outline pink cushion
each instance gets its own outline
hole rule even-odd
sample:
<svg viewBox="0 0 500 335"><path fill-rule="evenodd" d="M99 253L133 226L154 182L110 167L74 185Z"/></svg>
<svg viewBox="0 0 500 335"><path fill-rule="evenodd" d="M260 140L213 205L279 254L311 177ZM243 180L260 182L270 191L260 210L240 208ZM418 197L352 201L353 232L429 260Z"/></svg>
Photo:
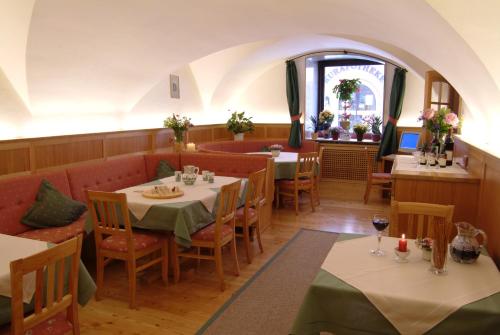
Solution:
<svg viewBox="0 0 500 335"><path fill-rule="evenodd" d="M31 229L31 228L21 223L21 219L28 209L34 202L42 179L46 179L60 191L66 195L71 197L69 182L65 171L57 171L59 172L46 173L22 176L14 177L0 180L0 233L12 235L17 235Z"/></svg>
<svg viewBox="0 0 500 335"><path fill-rule="evenodd" d="M167 161L170 166L176 170L180 170L180 157L179 153L164 153L162 154L150 154L144 155L145 162L146 166L146 171L148 180L152 180L156 179L156 170L161 159Z"/></svg>
<svg viewBox="0 0 500 335"><path fill-rule="evenodd" d="M57 244L63 242L72 238L80 234L84 234L85 230L85 224L87 213L86 212L76 221L66 226L60 227L56 227L37 229L30 230L18 235L20 237L49 242Z"/></svg>
<svg viewBox="0 0 500 335"><path fill-rule="evenodd" d="M217 176L248 177L253 172L266 168L268 157L247 155L231 155L231 159L228 159L227 154L203 153L183 153L180 155L181 161L181 166L190 165L198 166L200 170L207 170L215 172L216 179Z"/></svg>
<svg viewBox="0 0 500 335"><path fill-rule="evenodd" d="M372 173L372 178L377 179L386 179L390 180L391 178L391 174L389 173Z"/></svg>
<svg viewBox="0 0 500 335"><path fill-rule="evenodd" d="M243 220L244 216L244 207L240 207L236 212L236 219L239 220ZM249 218L253 218L256 214L256 212L254 208L249 208L248 210L248 214Z"/></svg>
<svg viewBox="0 0 500 335"><path fill-rule="evenodd" d="M125 235L113 235L104 239L101 243L101 248L107 250L122 252L128 252L127 240ZM137 233L133 232L133 242L135 250L141 250L151 246L160 242L160 238L153 234L141 233Z"/></svg>
<svg viewBox="0 0 500 335"><path fill-rule="evenodd" d="M278 183L279 187L282 188L293 188L294 186L294 180L292 179L286 179L284 180L280 180ZM311 184L311 180L309 179L299 179L298 182L299 185L307 185Z"/></svg>
<svg viewBox="0 0 500 335"><path fill-rule="evenodd" d="M210 241L214 241L215 237L215 223L213 223L200 230L191 236L192 240ZM226 225L222 225L222 238L233 235L233 230L230 226Z"/></svg>
<svg viewBox="0 0 500 335"><path fill-rule="evenodd" d="M55 335L66 334L72 330L72 324L67 320L64 312L62 312L35 326L26 332L25 334L38 335Z"/></svg>
<svg viewBox="0 0 500 335"><path fill-rule="evenodd" d="M145 165L144 156L131 156L123 158L110 160L103 162L71 168L67 170L71 191L73 199L87 203L85 191L89 190L110 192L144 183L148 181Z"/></svg>

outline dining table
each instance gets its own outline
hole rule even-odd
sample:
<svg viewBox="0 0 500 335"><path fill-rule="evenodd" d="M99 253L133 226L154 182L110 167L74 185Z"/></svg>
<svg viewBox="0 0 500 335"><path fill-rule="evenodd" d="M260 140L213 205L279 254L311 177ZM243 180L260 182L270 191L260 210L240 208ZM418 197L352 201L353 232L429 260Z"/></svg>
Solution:
<svg viewBox="0 0 500 335"><path fill-rule="evenodd" d="M288 179L294 179L295 174L296 170L296 166L298 157L298 153L294 152L285 152L281 151L278 157L271 157L274 159L275 175L275 180ZM272 152L250 152L246 154L259 155L263 155L272 156ZM316 173L319 174L319 164L316 167Z"/></svg>
<svg viewBox="0 0 500 335"><path fill-rule="evenodd" d="M10 262L18 259L27 257L51 248L54 244L46 242L2 234L0 234L0 325L4 325L10 323L11 319L11 294L10 271ZM78 281L78 303L83 306L90 300L96 291L96 287L95 283L82 262L80 262ZM34 310L34 297L36 282L35 273L31 273L24 276L23 281L23 298L25 311L28 312ZM66 272L66 281L65 290L67 290L68 276ZM70 267L66 266L66 271L69 271Z"/></svg>
<svg viewBox="0 0 500 335"><path fill-rule="evenodd" d="M168 233L173 233L176 242L183 247L190 247L192 234L215 221L216 212L218 205L219 194L222 186L241 180L241 185L238 205L242 205L245 200L247 179L223 176L214 176L213 183L204 180L199 174L193 185L187 185L182 181L176 181L175 176L160 179L147 183L115 191L119 193L125 193L127 197L127 204L132 227L142 229ZM182 196L168 199L156 199L145 197L143 192L152 190L155 186L175 187L182 191ZM86 225L92 224L89 218Z"/></svg>
<svg viewBox="0 0 500 335"><path fill-rule="evenodd" d="M437 275L429 271L430 263L422 258L422 251L414 245L413 240L407 239L410 253L406 263L396 261L394 250L398 243L398 239L390 237L382 237L382 247L386 252L386 256L378 257L370 254L369 249L376 247L376 237L351 234L340 234L308 290L296 317L290 334L319 334L324 331L339 334L365 334L370 333L387 334L496 334L500 329L500 274L491 258L483 253L474 264L461 264L447 258L447 271L445 275Z"/></svg>

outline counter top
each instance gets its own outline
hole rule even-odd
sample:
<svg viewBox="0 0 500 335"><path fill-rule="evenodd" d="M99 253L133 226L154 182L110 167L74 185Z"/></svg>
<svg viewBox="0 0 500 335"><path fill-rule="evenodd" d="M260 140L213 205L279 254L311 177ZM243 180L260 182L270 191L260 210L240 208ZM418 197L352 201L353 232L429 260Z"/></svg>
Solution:
<svg viewBox="0 0 500 335"><path fill-rule="evenodd" d="M444 168L437 167L424 166L417 164L413 156L397 155L396 156L392 169L391 174L393 178L412 179L421 179L454 182L460 182L479 183L479 178L473 175L455 163L451 166Z"/></svg>

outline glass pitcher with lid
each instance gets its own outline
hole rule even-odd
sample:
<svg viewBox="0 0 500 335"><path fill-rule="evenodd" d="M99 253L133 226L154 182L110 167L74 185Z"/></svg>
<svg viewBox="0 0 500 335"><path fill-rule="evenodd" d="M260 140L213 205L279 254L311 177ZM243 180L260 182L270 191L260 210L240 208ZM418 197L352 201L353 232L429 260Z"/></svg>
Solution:
<svg viewBox="0 0 500 335"><path fill-rule="evenodd" d="M474 226L466 222L459 222L454 225L456 225L458 233L452 241L450 245L450 253L454 261L467 264L474 263L480 255L482 248L487 244L487 235L480 229L475 228ZM476 237L479 235L482 235L482 244L480 244Z"/></svg>

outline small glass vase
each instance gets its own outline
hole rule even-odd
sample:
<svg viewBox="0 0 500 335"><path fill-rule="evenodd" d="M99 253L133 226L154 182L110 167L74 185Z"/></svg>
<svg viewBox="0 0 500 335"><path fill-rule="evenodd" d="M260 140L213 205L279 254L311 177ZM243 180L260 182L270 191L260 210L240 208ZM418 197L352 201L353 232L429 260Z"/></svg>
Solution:
<svg viewBox="0 0 500 335"><path fill-rule="evenodd" d="M431 266L429 270L433 273L437 275L443 275L447 274L447 270L446 266L448 255L448 245L446 240L440 242L435 239L433 241L433 245L431 253Z"/></svg>

